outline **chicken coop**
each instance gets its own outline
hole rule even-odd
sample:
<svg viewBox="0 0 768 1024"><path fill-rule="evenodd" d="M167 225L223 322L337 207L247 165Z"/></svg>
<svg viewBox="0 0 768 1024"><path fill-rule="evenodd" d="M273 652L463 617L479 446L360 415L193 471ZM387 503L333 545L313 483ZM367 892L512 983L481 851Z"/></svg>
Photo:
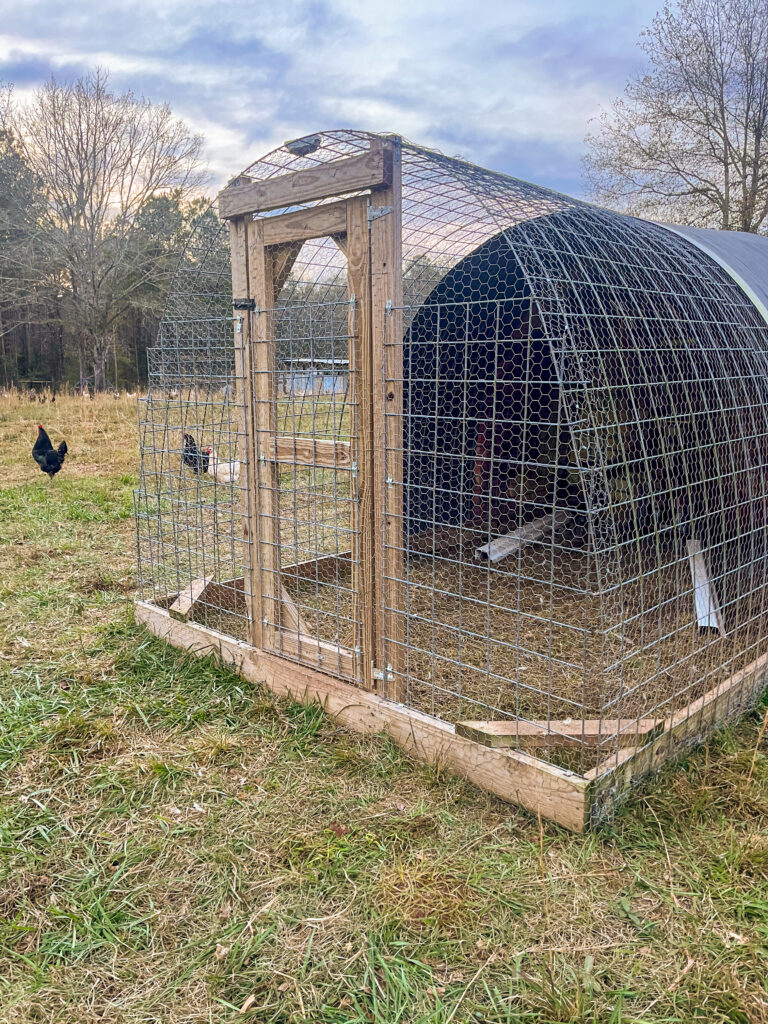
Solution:
<svg viewBox="0 0 768 1024"><path fill-rule="evenodd" d="M233 179L200 222L180 262L168 308L149 358L149 392L140 405L141 476L136 505L141 596L136 617L169 642L201 654L217 653L249 680L300 700L320 702L345 725L388 735L418 758L440 762L494 793L577 831L605 816L637 781L753 703L766 685L768 494L768 240L754 236L666 226L620 215L388 136L335 130L288 142Z"/></svg>

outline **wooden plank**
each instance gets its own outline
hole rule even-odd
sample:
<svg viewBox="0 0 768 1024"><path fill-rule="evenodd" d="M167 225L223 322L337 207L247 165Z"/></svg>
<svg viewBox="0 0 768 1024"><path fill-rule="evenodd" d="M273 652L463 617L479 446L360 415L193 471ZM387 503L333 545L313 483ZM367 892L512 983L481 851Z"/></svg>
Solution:
<svg viewBox="0 0 768 1024"><path fill-rule="evenodd" d="M346 244L348 293L356 299L349 312L350 405L354 412L351 459L358 466L355 478L355 500L352 507L351 533L352 539L352 584L353 598L352 619L360 628L358 645L361 651L359 674L365 689L375 690L374 667L376 661L375 608L376 598L374 547L373 458L373 417L372 408L374 381L372 358L370 255L370 241L366 199L358 198L347 202Z"/></svg>
<svg viewBox="0 0 768 1024"><path fill-rule="evenodd" d="M692 539L687 542L687 551L689 558L694 594L694 603L697 622L700 629L713 628L718 630L721 636L726 636L721 609L715 585L709 578L705 558L699 539Z"/></svg>
<svg viewBox="0 0 768 1024"><path fill-rule="evenodd" d="M347 216L346 201L340 201L269 217L264 219L264 240L267 245L299 241L303 242L309 239L345 234L347 229Z"/></svg>
<svg viewBox="0 0 768 1024"><path fill-rule="evenodd" d="M236 379L239 395L241 429L245 446L247 471L247 485L240 489L240 507L243 539L245 547L245 571L244 594L249 622L249 640L256 646L263 647L260 575L258 564L258 502L256 473L257 461L256 435L254 417L253 370L251 358L252 318L248 313L236 317L234 338ZM250 298L248 255L247 221L241 218L230 222L230 248L232 291L235 298Z"/></svg>
<svg viewBox="0 0 768 1024"><path fill-rule="evenodd" d="M353 565L353 553L351 549L337 554L321 555L282 567L282 576L288 576L292 579L305 580L312 582L337 579L341 575L351 570Z"/></svg>
<svg viewBox="0 0 768 1024"><path fill-rule="evenodd" d="M283 625L296 633L309 635L309 631L304 622L298 608L286 588L282 585L281 590L281 614Z"/></svg>
<svg viewBox="0 0 768 1024"><path fill-rule="evenodd" d="M279 435L274 438L274 444L271 457L277 462L316 467L343 469L350 469L353 463L352 448L349 442L290 435Z"/></svg>
<svg viewBox="0 0 768 1024"><path fill-rule="evenodd" d="M656 739L640 750L627 747L618 750L583 776L590 785L587 809L591 819L597 820L609 813L612 808L629 793L638 780L681 752L706 740L730 717L742 712L755 703L768 684L768 652L736 673L723 683L665 720Z"/></svg>
<svg viewBox="0 0 768 1024"><path fill-rule="evenodd" d="M496 538L489 543L477 548L475 552L475 560L493 563L498 562L519 550L526 545L532 543L563 525L569 519L569 513L558 511L544 516L526 524L508 534Z"/></svg>
<svg viewBox="0 0 768 1024"><path fill-rule="evenodd" d="M252 315L253 348L253 414L255 446L259 452L266 452L274 442L276 431L275 373L276 361L271 310L275 300L272 251L266 248L263 241L263 222L248 220L247 225L249 290L259 312ZM255 459L256 473L256 499L258 511L258 536L259 576L261 647L275 649L275 630L280 621L279 598L280 549L279 482L276 463Z"/></svg>
<svg viewBox="0 0 768 1024"><path fill-rule="evenodd" d="M356 659L353 651L345 647L320 640L308 633L285 629L281 629L279 639L280 648L282 652L305 663L309 663L318 670L336 675L341 675L351 679L356 678Z"/></svg>
<svg viewBox="0 0 768 1024"><path fill-rule="evenodd" d="M179 593L175 600L170 606L168 610L173 617L181 621L187 621L192 614L194 605L202 596L206 588L213 581L208 578L197 578Z"/></svg>
<svg viewBox="0 0 768 1024"><path fill-rule="evenodd" d="M223 219L230 219L237 216L293 206L302 203L387 186L391 177L391 156L378 141L368 150L355 156L319 164L311 168L278 176L261 181L229 184L218 196L219 216Z"/></svg>
<svg viewBox="0 0 768 1024"><path fill-rule="evenodd" d="M302 248L302 242L295 242L272 247L269 252L272 263L272 291L273 295L270 305L274 306L286 282Z"/></svg>
<svg viewBox="0 0 768 1024"><path fill-rule="evenodd" d="M625 746L636 746L649 740L653 731L661 725L654 719L598 720L567 719L547 721L500 720L496 721L469 721L456 723L457 734L492 747L523 747L527 749L546 747L582 747L603 744L619 736Z"/></svg>
<svg viewBox="0 0 768 1024"><path fill-rule="evenodd" d="M305 666L291 663L197 624L176 622L165 611L145 602L136 602L136 620L145 625L156 635L198 656L215 655L254 684L263 684L273 692L308 704L319 703L344 726L368 734L385 733L414 758L452 770L499 797L555 821L576 832L583 831L586 782L581 776L549 764L521 751L489 748L457 735L453 726Z"/></svg>
<svg viewBox="0 0 768 1024"><path fill-rule="evenodd" d="M376 512L375 551L375 576L377 584L377 658L380 669L390 675L384 692L396 700L402 699L404 685L405 653L405 616L403 497L403 336L401 154L400 140L393 138L386 143L392 154L391 186L375 196L379 212L390 208L391 212L375 217L371 223L371 269L373 365L378 376L373 387L373 435L377 442L374 446L374 508Z"/></svg>

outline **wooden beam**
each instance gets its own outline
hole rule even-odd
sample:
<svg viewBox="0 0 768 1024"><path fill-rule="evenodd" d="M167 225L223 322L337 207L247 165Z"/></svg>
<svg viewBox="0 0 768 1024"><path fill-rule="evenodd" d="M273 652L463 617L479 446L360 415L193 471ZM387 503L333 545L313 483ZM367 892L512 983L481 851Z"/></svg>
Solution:
<svg viewBox="0 0 768 1024"><path fill-rule="evenodd" d="M591 819L597 821L606 814L629 793L638 780L670 759L707 739L730 717L745 710L756 702L768 684L768 653L766 653L688 706L676 712L662 723L657 738L640 750L624 745L583 776L590 784L587 810Z"/></svg>
<svg viewBox="0 0 768 1024"><path fill-rule="evenodd" d="M567 719L569 720L535 721L509 720L457 722L456 727L457 734L491 747L514 747L530 749L546 747L573 747L596 746L607 742L619 736L623 746L636 746L648 741L653 731L659 727L659 723L654 719L598 720Z"/></svg>
<svg viewBox="0 0 768 1024"><path fill-rule="evenodd" d="M270 248L269 253L272 263L272 286L273 296L271 306L275 305L302 248L301 242L290 242Z"/></svg>
<svg viewBox="0 0 768 1024"><path fill-rule="evenodd" d="M253 318L248 312L236 317L234 328L235 373L239 397L239 414L246 455L247 473L246 486L241 489L240 502L245 571L244 594L249 621L249 640L256 646L263 647L260 577L258 565L258 500L256 474L257 456L253 385L252 344ZM230 221L230 252L232 291L235 298L250 298L249 252L247 222L245 218Z"/></svg>
<svg viewBox="0 0 768 1024"><path fill-rule="evenodd" d="M343 725L366 734L385 733L414 758L452 770L499 797L555 821L576 832L583 831L586 782L579 775L546 763L524 752L490 748L456 735L454 726L309 668L254 649L249 645L197 624L177 622L165 611L145 602L136 602L136 619L156 635L197 656L215 655L254 684L263 684L273 692L308 704L319 703Z"/></svg>
<svg viewBox="0 0 768 1024"><path fill-rule="evenodd" d="M212 581L208 578L199 578L194 580L184 589L180 591L174 602L168 607L169 614L180 621L186 621L191 617L195 603L201 598L205 590Z"/></svg>
<svg viewBox="0 0 768 1024"><path fill-rule="evenodd" d="M339 201L309 208L264 218L264 240L266 245L294 242L303 242L309 239L346 234L347 227L347 216L346 201Z"/></svg>
<svg viewBox="0 0 768 1024"><path fill-rule="evenodd" d="M276 209L286 208L303 203L371 189L387 187L392 175L391 151L377 141L366 151L358 155L320 164L309 169L297 171L256 182L229 185L218 195L219 215L222 219L230 219L237 216Z"/></svg>
<svg viewBox="0 0 768 1024"><path fill-rule="evenodd" d="M381 671L391 670L384 692L395 700L402 699L404 681L406 605L405 601L404 558L403 372L401 147L399 138L387 142L392 154L391 186L376 195L379 216L371 220L371 265L373 365L379 375L373 390L374 475L374 508L376 512L375 563L378 598L377 603L377 659Z"/></svg>
<svg viewBox="0 0 768 1024"><path fill-rule="evenodd" d="M258 452L267 451L274 442L276 431L275 375L276 363L272 310L275 300L275 287L273 253L263 243L263 222L247 220L249 294L255 301L257 312L252 314L253 386L253 424L254 446ZM258 511L258 535L253 546L258 553L261 647L274 649L276 628L280 621L279 597L280 549L279 479L275 462L263 461L256 456L250 478L255 480L256 500Z"/></svg>
<svg viewBox="0 0 768 1024"><path fill-rule="evenodd" d="M347 442L289 435L279 435L274 438L273 451L266 457L271 457L277 462L324 468L350 469L353 462L351 444Z"/></svg>
<svg viewBox="0 0 768 1024"><path fill-rule="evenodd" d="M374 546L374 471L373 456L374 444L372 404L375 385L373 365L371 307L371 263L367 200L362 197L347 201L346 247L348 292L356 300L349 310L350 407L354 410L351 460L357 464L357 472L353 480L355 491L351 520L352 560L353 621L359 624L360 634L357 643L362 653L359 659L359 675L365 688L372 691L378 687L373 675L376 658L375 606L377 599Z"/></svg>

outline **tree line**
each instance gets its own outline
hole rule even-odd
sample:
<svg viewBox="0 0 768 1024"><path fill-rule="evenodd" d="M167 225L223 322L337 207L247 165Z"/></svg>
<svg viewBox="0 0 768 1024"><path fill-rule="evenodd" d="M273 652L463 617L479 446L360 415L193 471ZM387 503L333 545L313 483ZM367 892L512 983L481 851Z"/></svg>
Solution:
<svg viewBox="0 0 768 1024"><path fill-rule="evenodd" d="M0 386L35 381L56 386L89 378L95 389L144 383L147 347L152 346L178 260L204 259L204 253L184 249L196 225L196 239L216 238L218 220L203 192L206 174L202 159L203 139L172 114L169 106L110 89L108 73L98 70L70 84L51 79L25 103L17 102L11 86L0 87ZM760 233L768 231L768 3L764 0L686 0L665 5L640 38L646 67L600 117L586 139L585 176L591 197L607 206L657 220Z"/></svg>

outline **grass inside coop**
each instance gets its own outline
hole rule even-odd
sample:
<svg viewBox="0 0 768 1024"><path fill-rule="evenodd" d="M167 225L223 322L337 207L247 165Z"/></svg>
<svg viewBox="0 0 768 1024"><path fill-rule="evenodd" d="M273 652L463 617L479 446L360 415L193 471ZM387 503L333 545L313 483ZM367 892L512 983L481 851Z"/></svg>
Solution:
<svg viewBox="0 0 768 1024"><path fill-rule="evenodd" d="M763 1020L766 1002L768 760L757 714L662 776L599 835L574 836L510 807L440 770L412 762L385 740L350 734L316 709L274 699L208 659L196 660L148 636L130 622L135 563L131 493L136 483L135 405L132 401L58 402L40 417L54 439L66 437L73 456L53 483L44 478L30 456L40 409L0 398L0 839L0 1020L4 1024L96 1022L187 1024L257 1020L277 1024L458 1024L549 1024L563 1021L687 1023L705 1018L709 1024Z"/></svg>

